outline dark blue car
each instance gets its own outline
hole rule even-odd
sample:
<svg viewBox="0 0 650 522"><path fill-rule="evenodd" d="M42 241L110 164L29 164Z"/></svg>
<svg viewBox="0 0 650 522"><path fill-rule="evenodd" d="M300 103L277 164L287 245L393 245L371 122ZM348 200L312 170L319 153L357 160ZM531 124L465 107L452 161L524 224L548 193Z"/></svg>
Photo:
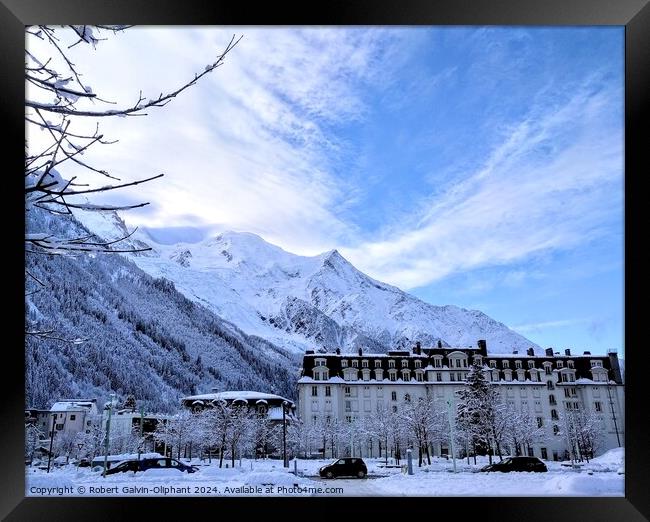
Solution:
<svg viewBox="0 0 650 522"><path fill-rule="evenodd" d="M166 457L159 458L153 458L137 460L130 460L124 461L114 466L106 472L107 475L124 472L133 471L133 472L144 471L151 469L174 469L181 472L193 473L199 469L195 466L191 466L183 463L175 459Z"/></svg>

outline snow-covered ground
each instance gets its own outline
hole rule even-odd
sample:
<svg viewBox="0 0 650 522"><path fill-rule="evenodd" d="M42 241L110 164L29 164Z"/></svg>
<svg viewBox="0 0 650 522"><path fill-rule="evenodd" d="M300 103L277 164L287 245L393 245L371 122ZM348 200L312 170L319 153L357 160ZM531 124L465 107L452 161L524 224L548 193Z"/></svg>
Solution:
<svg viewBox="0 0 650 522"><path fill-rule="evenodd" d="M26 496L33 496L307 496L311 495L362 496L624 496L624 477L623 470L624 452L622 448L610 451L598 458L574 468L569 463L547 462L549 473L484 473L477 470L488 462L486 458L477 459L477 463L457 460L454 474L452 460L433 459L431 465L420 467L414 462L414 475L404 474L401 467L384 467L384 459L365 459L369 473L366 479L340 479L326 480L318 477L318 468L333 460L297 460L298 477L293 474L294 460L287 471L279 460L236 461L235 467L219 468L217 462L201 462L195 459L191 463L199 466L199 471L192 474L182 473L175 470L150 470L143 473L114 474L105 478L88 468L63 467L54 469L48 474L43 470L27 468L26 481Z"/></svg>

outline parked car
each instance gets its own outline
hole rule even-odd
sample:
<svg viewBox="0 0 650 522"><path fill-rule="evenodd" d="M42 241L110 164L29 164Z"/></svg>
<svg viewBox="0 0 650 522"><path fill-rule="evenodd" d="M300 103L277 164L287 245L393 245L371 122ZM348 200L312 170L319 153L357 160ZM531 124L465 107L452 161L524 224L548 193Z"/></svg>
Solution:
<svg viewBox="0 0 650 522"><path fill-rule="evenodd" d="M341 458L328 465L324 466L319 469L319 473L321 477L331 478L345 476L352 476L360 478L366 477L367 473L367 467L364 461L360 458Z"/></svg>
<svg viewBox="0 0 650 522"><path fill-rule="evenodd" d="M524 472L547 472L548 470L546 465L538 457L509 457L500 462L491 464L483 467L480 471L489 472L509 472L513 471Z"/></svg>
<svg viewBox="0 0 650 522"><path fill-rule="evenodd" d="M182 472L192 473L198 470L198 467L185 464L173 458L163 458L134 460L128 460L118 463L107 470L106 475L131 471L135 472L142 471L146 471L152 469L165 469L176 470Z"/></svg>

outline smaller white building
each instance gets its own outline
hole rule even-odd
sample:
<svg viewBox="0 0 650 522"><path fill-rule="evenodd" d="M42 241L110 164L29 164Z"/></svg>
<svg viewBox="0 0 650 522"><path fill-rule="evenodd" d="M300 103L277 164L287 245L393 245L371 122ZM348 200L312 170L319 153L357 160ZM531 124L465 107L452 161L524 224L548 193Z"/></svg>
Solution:
<svg viewBox="0 0 650 522"><path fill-rule="evenodd" d="M64 434L69 435L75 435L80 432L89 433L92 425L97 422L99 413L96 399L63 399L54 403L50 409L51 416L47 435L51 436L52 428L56 435Z"/></svg>

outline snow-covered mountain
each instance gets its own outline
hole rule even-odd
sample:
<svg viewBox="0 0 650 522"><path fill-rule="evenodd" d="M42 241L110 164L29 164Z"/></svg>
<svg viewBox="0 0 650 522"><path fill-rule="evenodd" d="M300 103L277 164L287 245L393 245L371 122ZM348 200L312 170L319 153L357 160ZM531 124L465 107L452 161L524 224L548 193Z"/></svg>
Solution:
<svg viewBox="0 0 650 522"><path fill-rule="evenodd" d="M196 243L160 244L144 231L139 231L127 240L140 249L146 243L154 250L131 258L144 271L155 277L163 277L173 281L177 289L191 299L201 303L248 334L259 336L279 346L298 352L305 349L330 350L339 347L346 352L361 347L376 351L412 346L417 340L424 346L434 345L439 340L446 346L475 346L478 339L486 339L489 352L505 353L537 346L503 324L476 310L468 310L451 305L438 306L427 303L395 287L376 280L359 271L335 250L311 257L295 255L265 241L259 236L249 233L225 232ZM123 223L115 213L80 213L75 215L88 228L104 239L114 239L124 235Z"/></svg>

